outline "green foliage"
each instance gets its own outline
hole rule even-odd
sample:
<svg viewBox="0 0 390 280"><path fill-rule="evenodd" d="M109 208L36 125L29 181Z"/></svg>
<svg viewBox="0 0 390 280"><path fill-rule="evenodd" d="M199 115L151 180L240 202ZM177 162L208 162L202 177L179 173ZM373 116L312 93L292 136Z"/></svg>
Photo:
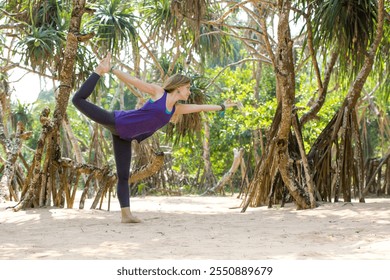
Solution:
<svg viewBox="0 0 390 280"><path fill-rule="evenodd" d="M218 79L215 86L215 89L218 95L219 89L224 90L216 101L220 103L227 99L240 102L243 106L241 109L236 108L232 111L227 111L225 117L227 125L231 120L229 117L233 111L234 113L234 120L242 125L238 131L242 133L249 130L268 127L272 120L276 107L276 103L274 99L275 95L275 78L272 73L267 69L264 70L262 81L259 90L259 100L257 100L254 93L255 83L256 83L253 77L252 69L248 67L241 68L238 68L234 71L229 69L223 72ZM208 71L209 75L212 76L216 75L221 69L217 68Z"/></svg>
<svg viewBox="0 0 390 280"><path fill-rule="evenodd" d="M141 13L143 21L152 34L162 34L162 38L167 38L167 36L171 34L172 30L177 29L177 18L173 14L171 8L170 9L171 1L169 0L146 0L139 4L139 12Z"/></svg>
<svg viewBox="0 0 390 280"><path fill-rule="evenodd" d="M274 84L275 86L274 76L269 75L271 72L264 71L263 77L266 82L261 84L259 91L259 100L256 99L254 92L256 82L253 77L252 69L249 64L244 67L226 71L221 75L216 84L216 88L220 88L224 90L216 101L221 102L226 99L240 102L243 105L241 109L235 107L231 110L227 110L223 118L219 117L215 118L211 130L211 141L215 150L212 157L214 170L217 175L222 175L230 166L233 159L232 148L238 148L243 147L247 153L247 157L252 149L252 131L256 129L265 129L269 127L276 109L276 103L272 96L275 92ZM218 69L209 71L216 73Z"/></svg>
<svg viewBox="0 0 390 280"><path fill-rule="evenodd" d="M74 82L74 87L77 88L86 80L95 68L97 66L98 62L96 59L96 57L89 48L84 45L79 45L77 51L75 64L77 65Z"/></svg>
<svg viewBox="0 0 390 280"><path fill-rule="evenodd" d="M106 0L103 2L90 5L95 11L93 15L89 17L88 21L86 23L85 27L88 32L95 32L94 42L102 48L100 52L106 54L109 50L114 54L118 54L127 47L128 42L135 40L137 36L136 28L135 27L137 24L135 15L133 14L134 10L133 6L123 2L120 0Z"/></svg>
<svg viewBox="0 0 390 280"><path fill-rule="evenodd" d="M373 71L372 70L371 76L374 76L377 82L382 83L379 89L378 102L383 105L389 104L390 98L390 65L389 61L390 45L390 24L384 24L384 31L381 45L379 46ZM388 12L390 12L390 4L387 3L388 8Z"/></svg>
<svg viewBox="0 0 390 280"><path fill-rule="evenodd" d="M39 117L44 109L48 107L52 115L55 105L55 101L53 89L48 91L41 91L37 99L34 103L25 105L29 110L25 112L28 113L31 119L31 123L25 128L33 132L33 134L31 138L27 140L26 145L33 149L36 149L38 140L40 136L42 129L42 125L41 125Z"/></svg>
<svg viewBox="0 0 390 280"><path fill-rule="evenodd" d="M68 25L68 23L70 16L68 9L69 5L66 1L50 0L47 1L40 1L39 5L34 5L31 1L31 5L34 10L32 14L32 25L37 26L46 26L51 27L56 30L64 30L64 27Z"/></svg>
<svg viewBox="0 0 390 280"><path fill-rule="evenodd" d="M202 151L202 147L201 142L192 142L190 145L190 142L182 142L181 145L176 147L172 152L172 156L173 164L172 169L179 174L184 174L188 177L195 176L198 169L203 164L201 155Z"/></svg>
<svg viewBox="0 0 390 280"><path fill-rule="evenodd" d="M32 69L37 69L43 73L48 66L53 59L56 52L62 48L62 43L64 39L64 34L56 30L51 27L43 26L39 27L31 26L31 31L28 35L23 37L16 45L16 51L19 51L21 53L22 59L26 65L31 65Z"/></svg>
<svg viewBox="0 0 390 280"><path fill-rule="evenodd" d="M341 0L328 0L324 1L314 1L315 8L313 9L314 37L314 42L316 46L323 46L339 52L340 56L341 65L346 71L344 73L356 74L364 60L364 55L368 46L372 41L375 35L375 31L377 16L377 1L371 0L351 0L347 1Z"/></svg>
<svg viewBox="0 0 390 280"><path fill-rule="evenodd" d="M239 39L243 34L228 37L229 26L239 23L236 11L219 24L209 24L227 11L211 3L206 12L208 23L195 30L173 12L170 0L148 0L129 3L118 0L100 0L90 5L96 12L92 15L85 15L82 24L82 33L95 32L95 37L88 43L78 45L73 88L79 88L97 64L97 55L104 54L109 50L119 57L125 57L130 62L133 58L129 46L138 51L143 67L141 75L146 80L160 82L160 73L154 63L158 62L166 74L170 68L175 73L184 73L192 77L191 103L219 104L228 99L240 102L243 107L230 109L223 113L217 112L204 113L204 117L210 125L210 141L213 170L217 178L226 172L233 160L232 149L242 147L246 150L246 160L251 156L253 149L253 131L259 129L266 132L270 126L276 110L276 84L274 70L269 66L263 64L257 83L255 78L259 63L236 64L223 70L228 64L251 56L248 46L258 49L264 47L254 39L244 43ZM316 119L307 123L303 129L306 150L310 147L342 103L350 86L352 73L356 73L360 68L362 57L373 37L376 23L376 1L363 0L313 1L300 0L295 2L305 9L311 5L314 26L315 50L323 74L329 52L334 50L340 53L341 61L336 67L325 103ZM12 16L7 17L11 22L22 23L25 27L21 29L15 51L20 53L25 63L42 72L54 63L60 64L63 57L65 30L69 29L70 1L7 1L4 7ZM366 93L372 91L379 85L370 97L359 103L359 113L362 133L367 140L366 155L378 155L389 146L389 136L385 130L390 112L389 102L390 68L388 61L390 29L387 23L382 44L378 52L375 68L365 86ZM180 135L175 134L173 142L178 145L171 145L174 171L191 179L196 178L198 171L203 169L202 146L204 129L199 121L199 114L184 119ZM53 112L55 103L53 91L41 93L38 101L31 105L13 104L13 119L25 121L28 129L34 132L33 136L26 144L34 149L41 131L39 116L44 106L50 106ZM298 112L299 116L308 111L317 94L318 86L314 78L312 66L309 62L296 73L296 107L300 108ZM91 122L85 118L71 104L67 112L73 130L87 158L90 152ZM115 78L101 79L90 99L93 103L99 100L102 107L111 110L119 109L119 103L115 101L119 81ZM125 88L125 109L135 108L136 98ZM307 61L306 49L302 47L302 52L297 54L299 61ZM0 30L0 49L5 42L5 34ZM242 32L261 32L252 26ZM196 128L194 134L187 133L187 128ZM145 188L146 184L139 184L139 193ZM174 42L180 42L180 49L173 47ZM159 133L161 140L165 140L165 133ZM151 52L156 57L156 61L150 58ZM146 46L136 39L141 37ZM379 118L373 107L381 113ZM176 64L172 65L173 58L177 59ZM105 134L106 139L109 143L109 134ZM238 3L232 1L230 8ZM214 84L208 85L216 77ZM110 154L107 161L112 162ZM187 183L185 189L191 189Z"/></svg>
<svg viewBox="0 0 390 280"><path fill-rule="evenodd" d="M230 36L224 35L224 32L228 33L228 29L223 27L217 28L212 25L205 25L207 24L201 26L200 31L200 35L199 40L196 41L195 45L195 49L201 57L203 62L211 67L214 67L218 65L225 65L234 61L236 61L239 56L239 49L242 49L242 45L238 43L237 44L238 40L233 40Z"/></svg>
<svg viewBox="0 0 390 280"><path fill-rule="evenodd" d="M338 84L337 81L332 81L329 86L329 90L324 104L322 108L319 112L316 119L311 121L303 127L302 134L306 150L309 151L311 146L331 119L342 103L348 90L348 84ZM313 78L314 74L310 69L302 70L296 77L296 102L295 106L299 108L298 117L300 117L309 111L314 102L316 101L318 92L318 86L316 80Z"/></svg>
<svg viewBox="0 0 390 280"><path fill-rule="evenodd" d="M220 75L212 86L207 89L207 103L212 104L221 104L227 99L241 102L243 106L241 110L235 107L231 109L226 110L223 115L219 112L211 112L205 113L205 117L210 125L210 135L211 159L213 166L213 170L216 176L221 176L225 173L232 163L233 157L232 149L243 147L246 151L250 151L252 147L252 138L251 131L255 129L264 128L268 128L272 120L276 107L275 101L272 97L275 93L275 84L274 77L269 69L265 69L263 77L266 82L262 83L260 90L260 100L256 100L254 93L255 81L253 78L252 68L246 66L233 70L227 69ZM202 146L201 141L190 141L185 137L173 151L173 157L179 159L174 162L174 169L179 172L184 172L193 177L203 163L201 157ZM219 74L222 68L215 68L206 70L206 75L210 80Z"/></svg>
<svg viewBox="0 0 390 280"><path fill-rule="evenodd" d="M21 34L14 50L14 55L17 51L25 65L30 65L33 69L44 73L46 69L50 67L53 62L57 63L62 55L65 39L64 28L68 25L69 13L63 8L67 5L62 1L48 0L50 1L19 1L17 4L16 1L8 1L4 8L10 13L9 20L15 22L24 27L17 29Z"/></svg>
<svg viewBox="0 0 390 280"><path fill-rule="evenodd" d="M12 113L11 117L12 121L12 127L15 132L16 130L17 124L19 121L23 123L24 124L26 129L31 129L32 117L31 111L31 107L27 104L21 103L18 99L15 104L14 102L11 106Z"/></svg>
<svg viewBox="0 0 390 280"><path fill-rule="evenodd" d="M165 75L170 74L172 75L177 73L186 74L182 72L184 72L184 68L183 63L180 62L180 61L175 64L172 70L172 73L168 73L169 70L171 65L172 58L168 53L164 53L159 56L159 63L160 67L164 70L164 73ZM153 67L154 71L154 76L157 81L158 79L157 77L161 76L159 70L155 67Z"/></svg>

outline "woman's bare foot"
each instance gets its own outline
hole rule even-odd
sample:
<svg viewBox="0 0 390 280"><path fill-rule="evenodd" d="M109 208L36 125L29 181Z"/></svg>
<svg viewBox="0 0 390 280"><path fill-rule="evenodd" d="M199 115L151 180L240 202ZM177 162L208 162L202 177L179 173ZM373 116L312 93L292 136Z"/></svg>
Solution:
<svg viewBox="0 0 390 280"><path fill-rule="evenodd" d="M142 221L136 217L132 215L129 207L123 207L125 208L121 208L121 223L139 223Z"/></svg>

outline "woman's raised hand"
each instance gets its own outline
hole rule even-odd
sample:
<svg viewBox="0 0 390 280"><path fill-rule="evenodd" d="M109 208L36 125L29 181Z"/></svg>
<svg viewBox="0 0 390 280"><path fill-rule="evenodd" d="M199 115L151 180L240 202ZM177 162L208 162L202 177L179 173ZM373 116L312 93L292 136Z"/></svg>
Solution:
<svg viewBox="0 0 390 280"><path fill-rule="evenodd" d="M109 51L106 56L106 57L103 58L98 65L95 70L95 74L96 73L101 76L110 71L111 67L111 54Z"/></svg>

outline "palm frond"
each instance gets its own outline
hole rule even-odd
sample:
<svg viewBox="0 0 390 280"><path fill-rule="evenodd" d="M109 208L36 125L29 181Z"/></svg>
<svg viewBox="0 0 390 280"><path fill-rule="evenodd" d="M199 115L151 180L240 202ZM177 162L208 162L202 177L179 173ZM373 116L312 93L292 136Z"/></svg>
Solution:
<svg viewBox="0 0 390 280"><path fill-rule="evenodd" d="M22 55L22 59L26 65L30 64L33 69L37 69L42 72L53 62L53 59L58 52L62 47L65 37L64 33L56 30L51 27L47 27L43 26L37 28L33 26L31 28L31 33L21 39L16 45L15 51L19 51Z"/></svg>
<svg viewBox="0 0 390 280"><path fill-rule="evenodd" d="M61 26L63 19L63 17L65 13L61 12L65 9L64 5L66 5L61 1L53 0L50 0L46 1L41 1L40 5L39 6L35 6L36 10L34 13L35 21L34 19L35 25L36 26L42 26L44 25L53 27L55 29L60 26Z"/></svg>
<svg viewBox="0 0 390 280"><path fill-rule="evenodd" d="M106 4L96 4L91 7L95 9L95 12L86 24L86 29L90 32L95 32L96 35L94 39L101 50L103 54L110 50L113 54L118 54L121 50L125 49L129 41L135 40L137 36L136 26L137 17L133 14L134 10L132 6L127 3L123 3L119 0L106 0Z"/></svg>
<svg viewBox="0 0 390 280"><path fill-rule="evenodd" d="M375 29L377 18L377 1L373 0L330 0L320 1L318 0L314 2L315 6L313 10L314 16L314 44L319 47L332 48L340 52L341 63L343 67L350 68L358 71L364 60L364 56L368 46L372 41L375 35Z"/></svg>
<svg viewBox="0 0 390 280"><path fill-rule="evenodd" d="M376 55L373 74L376 75L378 80L382 85L381 89L384 93L383 98L384 104L389 104L390 98L390 64L389 60L390 46L390 24L384 24L384 32L381 44L378 50L378 54ZM387 22L390 23L390 20ZM390 2L389 7L390 9ZM390 111L390 106L389 109Z"/></svg>
<svg viewBox="0 0 390 280"><path fill-rule="evenodd" d="M180 28L177 19L172 12L171 7L171 0L145 0L139 10L146 25L150 30L151 34L160 34L161 32L162 37L166 38L176 33L176 31Z"/></svg>

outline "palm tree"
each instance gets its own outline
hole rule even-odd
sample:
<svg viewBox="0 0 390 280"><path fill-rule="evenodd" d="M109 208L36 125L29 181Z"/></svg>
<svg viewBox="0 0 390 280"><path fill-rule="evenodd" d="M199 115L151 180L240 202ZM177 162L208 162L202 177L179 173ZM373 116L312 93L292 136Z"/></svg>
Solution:
<svg viewBox="0 0 390 280"><path fill-rule="evenodd" d="M321 6L320 12L316 17L318 21L322 21L322 15L329 15L330 11L336 14L335 27L324 24L323 28L318 33L318 39L330 43L329 38L333 38L333 44L346 56L341 56L341 66L345 60L354 61L353 65L356 70L352 69L348 72L352 74L353 80L346 97L341 107L313 146L308 156L313 162L313 166L318 166L313 178L321 188L320 192L324 197L324 192L328 193L334 187L334 200L337 202L342 191L344 201L351 201L351 190L353 186L361 201L364 202L363 189L364 178L363 153L360 133L358 127L356 106L362 92L365 83L375 61L375 57L383 36L384 20L384 1L348 1L347 5L342 5L336 0L333 7L327 3ZM334 182L322 183L324 178L318 174L323 170L330 170L331 161L336 161L336 169L334 173ZM331 155L332 146L336 148L336 154L334 160ZM346 20L350 25L341 26ZM347 133L352 132L352 139ZM330 34L334 34L338 30L334 38ZM359 35L359 42L355 42Z"/></svg>
<svg viewBox="0 0 390 280"><path fill-rule="evenodd" d="M292 52L292 41L289 33L288 16L292 1L278 1L278 18L279 16L277 55L273 54L269 39L265 36L265 41L268 46L269 53L274 66L277 79L277 89L280 102L278 110L268 136L268 144L266 155L257 167L257 171L250 190L248 198L244 204L243 212L250 205L256 206L262 204L266 204L266 199L274 193L273 187L280 175L298 207L302 209L315 207L315 199L325 199L330 192L331 180L327 180L331 169L331 147L335 144L337 151L337 170L334 176L335 202L338 198L339 190L343 191L345 202L350 200L351 179L354 175L352 142L350 137L346 137L346 131L352 131L356 144L357 171L358 169L357 181L363 182L362 169L361 144L356 124L356 114L355 107L363 86L370 71L382 36L383 24L383 1L379 1L376 9L376 1L320 1L316 2L296 1L308 12L303 12L307 17L308 48L319 48L317 44L326 42L325 46L334 46L330 50L342 54L340 61L344 73L353 73L353 69L346 68L346 61L357 61L353 66L358 68L357 74L349 75L355 79L341 108L319 137L306 158L297 117L293 110L295 82ZM304 181L300 183L298 176L294 174L296 153L301 156L297 158L302 161L302 170ZM326 92L324 84L327 79L322 80L318 69L316 74L323 99ZM361 42L356 42L356 35L363 31L367 32ZM314 29L314 38L310 38L311 32L311 22L315 22ZM335 64L337 55L332 55L330 70ZM296 138L291 138L290 126L293 126ZM298 143L299 149L295 151L295 157L293 147ZM316 63L313 49L311 53L314 63ZM318 112L322 105L318 105L314 112ZM368 44L372 44L367 54L366 49ZM272 155L276 155L277 163L273 160Z"/></svg>
<svg viewBox="0 0 390 280"><path fill-rule="evenodd" d="M25 186L26 193L19 205L15 207L15 210L31 206L44 206L51 198L51 193L55 194L57 189L53 189L48 185L41 185L41 182L48 182L47 174L53 175L60 170L60 164L53 164L61 161L60 136L60 127L65 116L72 83L73 85L73 72L78 44L78 34L80 34L80 28L82 16L85 11L85 1L73 0L73 12L70 21L70 26L66 41L66 46L63 52L65 57L63 61L59 76L60 84L59 92L56 99L56 104L52 119L48 119L49 113L47 109L42 115L43 121L43 129L38 144L31 171L32 176L28 186ZM43 164L44 171L40 175L42 166L41 162L44 157L45 161ZM57 198L62 196L62 192L59 190ZM45 145L47 147L46 154L44 154ZM59 205L61 204L61 199L59 199Z"/></svg>
<svg viewBox="0 0 390 280"><path fill-rule="evenodd" d="M322 46L331 46L340 53L340 65L343 67L344 73L356 74L363 64L367 47L373 40L375 36L375 27L378 15L377 1L367 0L360 1L352 0L345 1L341 0L334 1L313 1L313 31L315 35L314 43L317 47Z"/></svg>

